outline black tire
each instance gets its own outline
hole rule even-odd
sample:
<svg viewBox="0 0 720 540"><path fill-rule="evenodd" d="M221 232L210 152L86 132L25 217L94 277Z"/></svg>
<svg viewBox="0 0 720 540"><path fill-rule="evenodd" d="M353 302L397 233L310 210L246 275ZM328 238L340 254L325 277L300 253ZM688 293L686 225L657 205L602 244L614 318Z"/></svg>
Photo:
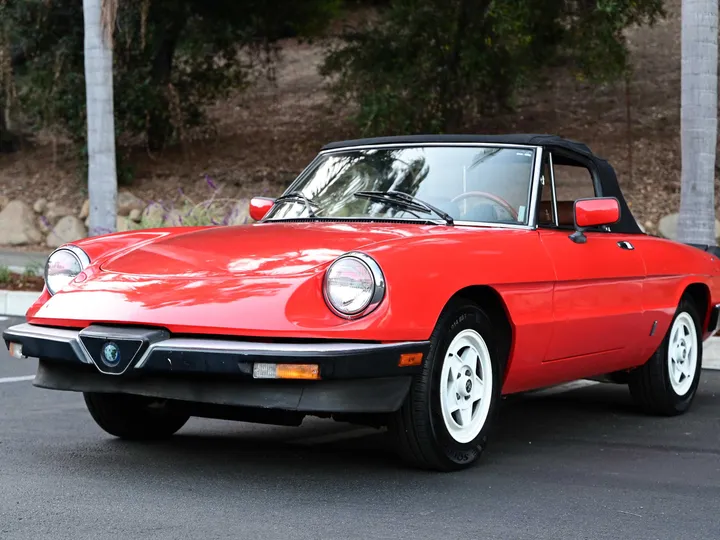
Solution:
<svg viewBox="0 0 720 540"><path fill-rule="evenodd" d="M84 393L87 408L98 426L111 435L124 439L133 440L155 440L168 438L182 428L189 419L189 415L185 414L170 403L141 396L119 394L97 393Z"/></svg>
<svg viewBox="0 0 720 540"><path fill-rule="evenodd" d="M481 308L468 301L453 301L443 312L431 337L429 352L421 373L414 377L409 393L401 409L392 415L388 426L398 452L405 462L417 468L441 471L450 471L464 469L476 463L485 449L500 398L504 365L500 360L491 320ZM447 350L454 337L467 328L479 333L488 347L492 369L492 391L488 415L477 437L467 443L459 443L451 435L443 419L440 401L441 372Z"/></svg>
<svg viewBox="0 0 720 540"><path fill-rule="evenodd" d="M669 416L679 415L688 411L695 397L701 374L703 349L701 334L702 320L694 303L688 297L683 297L680 302L666 335L657 350L645 364L629 373L629 389L634 400L644 412L654 415ZM694 376L689 388L683 395L679 395L672 386L670 379L670 370L668 364L669 347L673 325L683 312L689 315L694 323L697 340L697 360Z"/></svg>

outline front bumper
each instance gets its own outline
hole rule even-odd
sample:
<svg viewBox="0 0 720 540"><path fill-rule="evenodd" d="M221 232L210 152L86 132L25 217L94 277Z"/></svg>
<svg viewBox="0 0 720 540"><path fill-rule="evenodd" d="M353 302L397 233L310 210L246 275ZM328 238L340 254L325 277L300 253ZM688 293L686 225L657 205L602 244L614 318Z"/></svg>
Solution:
<svg viewBox="0 0 720 540"><path fill-rule="evenodd" d="M82 392L117 392L200 403L288 410L293 411L335 413L393 412L400 407L409 389L412 376L422 368L422 364L400 367L400 355L421 353L424 362L430 342L374 343L322 342L283 343L197 337L174 337L162 329L130 327L91 326L81 331L20 323L2 332L8 348L13 343L22 345L22 356L40 358L35 383L37 387ZM320 380L270 380L253 378L253 368L256 363L291 364L310 363L319 365ZM109 341L119 350L116 364L108 364L101 352Z"/></svg>

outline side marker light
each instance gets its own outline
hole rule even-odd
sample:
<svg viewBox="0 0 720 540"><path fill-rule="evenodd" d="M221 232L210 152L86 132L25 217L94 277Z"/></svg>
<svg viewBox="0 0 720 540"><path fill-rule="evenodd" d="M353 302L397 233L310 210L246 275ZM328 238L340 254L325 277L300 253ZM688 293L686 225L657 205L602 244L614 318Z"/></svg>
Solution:
<svg viewBox="0 0 720 540"><path fill-rule="evenodd" d="M400 355L399 366L400 367L418 366L422 364L423 354L421 353L405 353Z"/></svg>

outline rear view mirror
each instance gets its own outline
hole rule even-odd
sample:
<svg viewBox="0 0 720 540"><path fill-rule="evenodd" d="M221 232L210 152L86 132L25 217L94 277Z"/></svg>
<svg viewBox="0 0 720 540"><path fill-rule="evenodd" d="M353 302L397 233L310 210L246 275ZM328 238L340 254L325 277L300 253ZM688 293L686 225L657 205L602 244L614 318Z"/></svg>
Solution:
<svg viewBox="0 0 720 540"><path fill-rule="evenodd" d="M571 235L570 239L577 243L585 243L587 239L583 232L588 228L611 225L618 222L620 218L620 207L618 199L611 197L600 197L596 198L579 199L574 202L574 219L576 232Z"/></svg>
<svg viewBox="0 0 720 540"><path fill-rule="evenodd" d="M249 212L250 216L254 221L258 221L262 220L269 211L274 205L275 199L263 197L253 197L250 202L249 207Z"/></svg>

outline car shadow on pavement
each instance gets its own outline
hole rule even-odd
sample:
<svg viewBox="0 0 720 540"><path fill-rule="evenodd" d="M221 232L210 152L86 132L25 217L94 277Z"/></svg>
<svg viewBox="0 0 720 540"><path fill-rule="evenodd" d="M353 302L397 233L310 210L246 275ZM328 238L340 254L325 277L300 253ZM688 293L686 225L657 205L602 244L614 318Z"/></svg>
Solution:
<svg viewBox="0 0 720 540"><path fill-rule="evenodd" d="M385 431L328 421L322 422L319 434L316 426L306 437L305 428L267 427L241 423L213 423L210 432L203 428L203 420L195 420L169 441L147 443L125 442L109 438L102 444L120 460L139 455L145 463L177 460L187 465L236 470L251 468L255 471L266 469L284 475L285 469L300 466L306 471L333 468L366 472L371 469L404 468L393 451L389 437ZM501 464L503 455L526 451L528 439L540 444L581 437L589 438L615 426L618 421L633 424L646 419L630 401L626 388L612 385L600 385L553 396L511 396L502 402L497 423L487 454L495 464ZM310 439L323 439L327 434L329 441L311 444ZM366 431L359 436L354 435L359 431Z"/></svg>
<svg viewBox="0 0 720 540"><path fill-rule="evenodd" d="M377 481L411 482L428 474L405 466L395 454L386 432L328 421L313 421L308 427L292 428L192 419L190 423L174 437L166 441L143 443L123 441L111 438L98 430L92 432L97 438L90 449L78 447L59 449L55 446L52 454L63 451L65 463L77 456L78 463L70 466L85 474L105 476L132 470L137 471L137 482L190 482L208 478L221 484L237 482L260 489L269 485L279 488L287 483L302 491L304 482L337 481L338 476L350 486L355 483L367 488ZM543 456L555 467L563 467L563 456L571 455L583 465L586 451L595 452L600 447L649 448L675 438L686 430L705 431L708 420L712 421L719 415L713 392L699 393L693 411L681 417L659 418L645 416L632 402L626 386L599 384L594 386L548 396L530 395L510 396L502 401L497 424L483 459L474 469L477 474L501 475L521 463L527 467L538 456Z"/></svg>

